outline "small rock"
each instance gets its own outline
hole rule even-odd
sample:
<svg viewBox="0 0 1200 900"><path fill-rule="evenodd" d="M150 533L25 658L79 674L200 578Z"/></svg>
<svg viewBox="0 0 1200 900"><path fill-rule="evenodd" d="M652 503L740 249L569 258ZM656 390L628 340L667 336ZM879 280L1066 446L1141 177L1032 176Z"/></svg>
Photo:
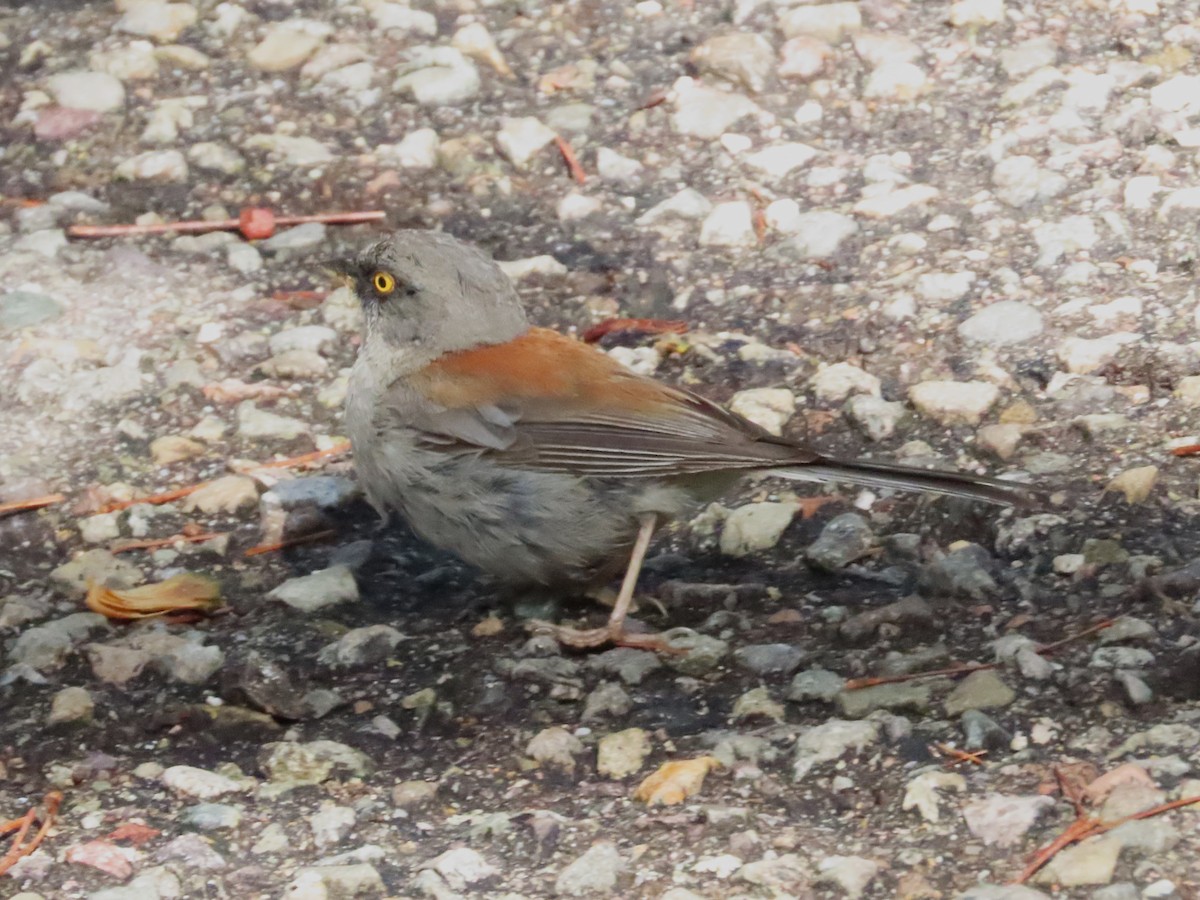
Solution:
<svg viewBox="0 0 1200 900"><path fill-rule="evenodd" d="M640 684L647 675L662 668L662 663L655 653L629 648L620 647L605 651L589 658L588 665L602 672L618 676L625 684L635 686Z"/></svg>
<svg viewBox="0 0 1200 900"><path fill-rule="evenodd" d="M973 315L959 326L958 333L966 339L992 346L1004 346L1022 343L1038 336L1043 331L1043 322L1041 314L1029 304L1018 301L1001 300L991 304Z"/></svg>
<svg viewBox="0 0 1200 900"><path fill-rule="evenodd" d="M300 66L321 46L327 33L327 26L302 19L291 19L272 26L260 42L249 52L248 61L252 67L263 72L283 72Z"/></svg>
<svg viewBox="0 0 1200 900"><path fill-rule="evenodd" d="M374 866L367 862L341 865L326 865L299 869L283 895L291 900L333 900L337 898L355 898L369 896L382 896L387 893L382 877Z"/></svg>
<svg viewBox="0 0 1200 900"><path fill-rule="evenodd" d="M730 201L715 205L702 224L699 240L700 246L739 247L752 247L757 245L758 239L753 222L753 213L750 204L745 201Z"/></svg>
<svg viewBox="0 0 1200 900"><path fill-rule="evenodd" d="M880 864L872 860L855 856L832 856L821 859L817 866L818 874L816 883L835 884L852 900L861 897L878 874L881 868Z"/></svg>
<svg viewBox="0 0 1200 900"><path fill-rule="evenodd" d="M726 641L696 632L690 628L678 627L663 633L662 637L673 650L683 652L672 653L666 660L668 667L682 674L695 677L703 675L716 668L728 652L728 645Z"/></svg>
<svg viewBox="0 0 1200 900"><path fill-rule="evenodd" d="M201 800L209 800L228 794L246 791L250 785L245 782L236 781L224 775L199 768L183 765L168 767L161 775L161 780L164 786L178 794Z"/></svg>
<svg viewBox="0 0 1200 900"><path fill-rule="evenodd" d="M257 507L259 500L257 487L253 479L246 476L228 475L216 479L203 485L184 500L184 509L188 511L198 510L211 515L219 513L235 513L240 509Z"/></svg>
<svg viewBox="0 0 1200 900"><path fill-rule="evenodd" d="M349 807L341 806L326 801L321 804L321 808L308 819L314 842L319 851L323 851L343 841L353 830L356 824L356 816L354 810Z"/></svg>
<svg viewBox="0 0 1200 900"><path fill-rule="evenodd" d="M893 436L906 412L904 404L899 402L889 402L875 396L859 394L848 399L844 408L847 418L872 441L882 441Z"/></svg>
<svg viewBox="0 0 1200 900"><path fill-rule="evenodd" d="M808 382L818 401L831 405L843 402L853 395L867 395L879 397L881 392L881 382L877 377L856 366L844 362L822 367Z"/></svg>
<svg viewBox="0 0 1200 900"><path fill-rule="evenodd" d="M929 627L935 620L934 612L927 602L919 596L912 595L894 603L858 614L843 622L839 628L840 634L849 641L860 641L874 634L881 625L887 624L910 625L918 627Z"/></svg>
<svg viewBox="0 0 1200 900"><path fill-rule="evenodd" d="M400 809L413 810L424 806L433 801L438 789L437 782L413 781L405 781L394 786L392 790L392 803Z"/></svg>
<svg viewBox="0 0 1200 900"><path fill-rule="evenodd" d="M177 183L186 182L188 177L188 164L182 153L174 149L151 151L126 159L117 166L114 173L115 178L134 181L150 181L162 183Z"/></svg>
<svg viewBox="0 0 1200 900"><path fill-rule="evenodd" d="M796 742L793 764L793 776L795 781L802 781L814 767L820 764L837 760L849 751L860 752L880 739L880 727L877 723L865 720L853 721L831 719L823 723L803 731Z"/></svg>
<svg viewBox="0 0 1200 900"><path fill-rule="evenodd" d="M806 651L789 644L774 643L750 645L735 650L734 658L740 666L759 676L788 676L799 667L808 655Z"/></svg>
<svg viewBox="0 0 1200 900"><path fill-rule="evenodd" d="M675 110L671 120L673 129L681 134L706 140L714 140L740 120L758 111L758 107L748 98L743 95L704 87L688 78L680 78L675 85Z"/></svg>
<svg viewBox="0 0 1200 900"><path fill-rule="evenodd" d="M856 513L845 513L834 518L827 523L816 540L805 551L805 559L808 564L819 571L834 572L861 558L878 544L866 518Z"/></svg>
<svg viewBox="0 0 1200 900"><path fill-rule="evenodd" d="M759 719L781 722L785 721L786 715L784 707L772 697L767 688L761 686L745 692L735 701L730 717L730 722L739 723Z"/></svg>
<svg viewBox="0 0 1200 900"><path fill-rule="evenodd" d="M836 2L819 5L793 8L782 13L779 19L779 26L786 38L792 38L802 35L816 38L835 45L841 41L845 35L859 31L862 27L862 18L858 3L849 2Z"/></svg>
<svg viewBox="0 0 1200 900"><path fill-rule="evenodd" d="M869 75L863 90L863 98L897 101L913 101L923 94L928 83L928 76L920 66L910 62L894 62L881 65Z"/></svg>
<svg viewBox="0 0 1200 900"><path fill-rule="evenodd" d="M200 803L189 807L183 811L183 821L190 825L203 831L229 830L236 829L242 821L242 814L239 808L228 804L212 803Z"/></svg>
<svg viewBox="0 0 1200 900"><path fill-rule="evenodd" d="M761 502L748 504L733 510L726 519L720 535L720 548L725 555L742 556L774 547L794 518L798 509L796 503Z"/></svg>
<svg viewBox="0 0 1200 900"><path fill-rule="evenodd" d="M792 679L787 694L787 700L797 702L806 702L810 701L831 702L845 687L845 679L835 673L819 668L798 673Z"/></svg>
<svg viewBox="0 0 1200 900"><path fill-rule="evenodd" d="M647 733L641 728L632 728L606 735L599 742L597 749L597 771L602 775L616 779L622 779L640 770L652 749Z"/></svg>
<svg viewBox="0 0 1200 900"><path fill-rule="evenodd" d="M705 218L712 209L712 204L703 195L691 188L685 188L669 198L650 208L636 220L635 224L642 226L653 225L661 222L675 220L693 220Z"/></svg>
<svg viewBox="0 0 1200 900"><path fill-rule="evenodd" d="M916 809L924 821L936 824L940 819L941 805L939 792L945 790L961 793L965 791L967 786L966 780L961 774L935 770L920 772L907 783L902 805L903 810Z"/></svg>
<svg viewBox="0 0 1200 900"><path fill-rule="evenodd" d="M310 250L323 244L326 240L327 228L323 223L309 222L281 230L257 244L257 249L270 255L275 255L285 259L296 253ZM322 329L324 326L306 326L310 328Z"/></svg>
<svg viewBox="0 0 1200 900"><path fill-rule="evenodd" d="M577 897L595 894L611 894L615 889L620 875L624 868L624 863L615 844L604 839L595 843L585 852L561 870L555 881L554 889L555 895Z"/></svg>
<svg viewBox="0 0 1200 900"><path fill-rule="evenodd" d="M34 326L58 318L64 311L62 304L48 295L26 291L13 291L0 296L0 333Z"/></svg>
<svg viewBox="0 0 1200 900"><path fill-rule="evenodd" d="M1105 646L1095 650L1091 658L1090 667L1098 669L1142 670L1153 668L1155 661L1155 657L1153 653L1143 648L1110 646Z"/></svg>
<svg viewBox="0 0 1200 900"><path fill-rule="evenodd" d="M945 710L947 716L955 717L970 709L1001 708L1010 705L1016 698L1015 692L993 670L980 670L972 673L962 680L948 696L945 701Z"/></svg>
<svg viewBox="0 0 1200 900"><path fill-rule="evenodd" d="M101 584L114 589L125 589L133 587L143 581L143 575L137 567L105 550L95 549L80 554L70 561L51 571L50 580L58 587L70 594L81 596L86 592L89 582Z"/></svg>
<svg viewBox="0 0 1200 900"><path fill-rule="evenodd" d="M393 85L393 90L402 93L411 93L418 104L426 106L454 106L469 100L479 92L481 82L476 66L458 50L451 47L426 47L413 48L409 53L408 59L399 66L399 76Z"/></svg>
<svg viewBox="0 0 1200 900"><path fill-rule="evenodd" d="M187 153L187 159L199 169L206 171L213 171L228 175L237 175L245 169L245 160L236 150L226 144L211 142L200 142L189 147Z"/></svg>
<svg viewBox="0 0 1200 900"><path fill-rule="evenodd" d="M398 644L404 639L404 635L394 628L386 625L374 625L352 629L344 634L335 642L324 647L317 656L320 664L336 668L351 668L378 664L387 659Z"/></svg>
<svg viewBox="0 0 1200 900"><path fill-rule="evenodd" d="M357 600L359 596L358 586L350 569L342 565L336 565L307 575L289 579L278 586L267 595L268 599L278 600L305 613L311 613L342 602Z"/></svg>
<svg viewBox="0 0 1200 900"><path fill-rule="evenodd" d="M1122 846L1120 839L1108 834L1090 839L1061 851L1033 877L1037 883L1060 885L1065 888L1083 885L1101 885L1110 883L1114 875L1117 862Z"/></svg>
<svg viewBox="0 0 1200 900"><path fill-rule="evenodd" d="M763 90L772 71L774 51L770 43L758 33L736 32L709 38L692 51L690 59L700 71L710 73L754 92Z"/></svg>
<svg viewBox="0 0 1200 900"><path fill-rule="evenodd" d="M774 435L781 435L783 427L795 414L796 398L792 391L782 388L757 388L737 392L729 401L728 408Z"/></svg>
<svg viewBox="0 0 1200 900"><path fill-rule="evenodd" d="M258 438L290 440L310 432L311 426L307 422L283 416L258 408L254 401L246 400L239 404L237 410L238 432L241 436L253 439Z"/></svg>
<svg viewBox="0 0 1200 900"><path fill-rule="evenodd" d="M966 803L962 810L968 829L986 845L1006 848L1016 845L1034 825L1043 812L1055 805L1052 797L1038 795L1020 796L989 793L983 797Z"/></svg>
<svg viewBox="0 0 1200 900"><path fill-rule="evenodd" d="M65 108L103 113L123 107L125 102L125 90L120 81L112 75L103 72L87 71L71 71L52 76L47 82L47 89L59 105Z"/></svg>
<svg viewBox="0 0 1200 900"><path fill-rule="evenodd" d="M909 390L909 398L919 413L946 426L959 424L978 425L983 416L999 399L999 389L993 384L978 381L964 382L940 381L929 381L913 385Z"/></svg>
<svg viewBox="0 0 1200 900"><path fill-rule="evenodd" d="M561 727L553 726L541 731L530 741L525 750L526 754L542 765L556 766L572 773L575 767L575 757L584 751L583 744L572 733Z"/></svg>
<svg viewBox="0 0 1200 900"><path fill-rule="evenodd" d="M67 687L58 691L52 699L50 712L46 721L48 725L89 720L93 716L94 702L88 691L80 687Z"/></svg>
<svg viewBox="0 0 1200 900"><path fill-rule="evenodd" d="M848 239L858 232L859 228L856 222L848 216L831 210L814 210L801 213L790 223L789 231L792 236L787 245L790 252L803 260L834 258Z"/></svg>
<svg viewBox="0 0 1200 900"><path fill-rule="evenodd" d="M837 694L836 699L839 714L849 719L863 719L877 710L910 711L922 713L929 709L931 701L931 689L927 684L917 683L899 683L878 685L854 690L843 690Z"/></svg>
<svg viewBox="0 0 1200 900"><path fill-rule="evenodd" d="M553 141L556 136L554 131L534 117L505 119L497 136L497 144L501 153L518 168L523 168L540 150Z"/></svg>
<svg viewBox="0 0 1200 900"><path fill-rule="evenodd" d="M122 17L116 22L115 29L122 32L151 38L164 42L171 42L176 40L182 32L194 25L198 16L197 10L190 3L178 2L158 2L158 0L143 0L143 2L131 2L118 4L118 9L124 9Z"/></svg>

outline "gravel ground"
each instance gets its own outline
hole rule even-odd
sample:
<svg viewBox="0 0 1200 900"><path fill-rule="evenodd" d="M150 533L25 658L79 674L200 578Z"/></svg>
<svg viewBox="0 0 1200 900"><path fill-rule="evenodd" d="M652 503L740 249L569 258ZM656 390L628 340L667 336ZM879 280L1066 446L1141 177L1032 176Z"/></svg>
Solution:
<svg viewBox="0 0 1200 900"><path fill-rule="evenodd" d="M59 789L63 808L41 848L0 876L0 896L40 898L598 896L641 898L1200 898L1200 806L1131 821L1062 852L1022 887L1010 882L1082 809L1108 824L1200 790L1200 546L1197 460L1170 451L1200 441L1200 315L1194 273L1200 197L1200 3L1190 0L800 2L783 0L514 3L503 0L119 0L114 4L42 0L0 10L0 367L0 504L62 491L65 503L0 519L0 816L17 816ZM336 447L359 319L344 290L328 295L311 262L373 238L379 227L303 225L251 244L232 234L69 241L69 224L231 217L256 204L292 214L385 208L390 226L442 228L484 246L507 265L540 323L582 331L615 316L682 320L686 335L609 334L600 345L629 365L727 402L764 425L835 451L1005 474L1047 487L1043 508L1018 514L947 500L833 491L816 511L770 481L750 483L655 544L636 617L687 651L668 658L626 649L566 654L522 628L530 615L599 622L604 610L576 598L508 596L367 509L344 457L309 468L263 468L267 461ZM217 578L225 602L218 614L123 624L85 611L86 579L123 588L185 572ZM692 784L657 799L635 789L660 764L687 761ZM846 681L974 663L994 668L857 689ZM176 502L100 513L108 504L205 481L204 489ZM215 537L114 554L123 542L216 533ZM333 531L323 539L248 558L253 545ZM574 179L554 138L572 146L586 177Z"/></svg>

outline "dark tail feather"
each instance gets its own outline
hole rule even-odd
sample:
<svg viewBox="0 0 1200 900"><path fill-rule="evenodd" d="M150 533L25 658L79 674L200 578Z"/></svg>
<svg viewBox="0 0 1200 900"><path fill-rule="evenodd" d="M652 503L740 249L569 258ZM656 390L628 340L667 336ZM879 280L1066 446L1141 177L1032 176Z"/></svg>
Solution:
<svg viewBox="0 0 1200 900"><path fill-rule="evenodd" d="M818 482L840 482L875 488L892 488L912 491L943 494L1000 505L1027 507L1032 506L1037 492L1028 485L1003 480L948 471L920 469L892 463L854 461L820 458L813 463L771 470L771 474L794 480Z"/></svg>

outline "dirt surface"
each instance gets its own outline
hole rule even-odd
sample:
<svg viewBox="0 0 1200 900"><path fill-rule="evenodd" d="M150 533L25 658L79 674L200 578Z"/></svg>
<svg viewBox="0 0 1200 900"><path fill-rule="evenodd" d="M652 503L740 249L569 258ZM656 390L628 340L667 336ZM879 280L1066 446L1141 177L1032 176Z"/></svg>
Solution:
<svg viewBox="0 0 1200 900"><path fill-rule="evenodd" d="M62 492L62 503L0 516L0 815L18 817L57 789L63 805L41 848L0 875L0 897L135 900L158 897L550 897L1181 898L1200 897L1200 805L1138 818L1063 851L1019 887L1022 869L1081 813L1110 824L1200 792L1199 457L1171 453L1200 442L1200 313L1193 274L1200 193L1200 6L1192 2L720 2L172 2L26 3L0 9L0 505ZM376 515L359 496L346 455L268 469L263 463L339 447L345 380L358 343L356 303L343 289L330 295L315 263L396 227L440 228L479 244L508 266L537 323L581 333L614 317L682 321L687 334L612 333L599 346L634 368L689 387L827 452L1001 474L1042 490L1031 511L843 489L808 509L780 482L752 481L657 539L635 619L688 651L665 657L628 650L568 653L525 631L529 617L599 624L606 611L584 598L510 595ZM70 224L231 218L250 205L292 214L383 208L385 225L302 227L253 244L235 235L68 240ZM119 623L86 611L85 578L122 588L184 573L215 577L224 602L217 612ZM650 806L634 790L662 764L696 759L710 772L689 796ZM975 663L995 668L867 687L847 683ZM219 479L218 485L162 506L127 501ZM584 181L574 179L554 136L578 158ZM307 538L282 550L246 556L255 545ZM160 548L123 549L125 543L175 537Z"/></svg>

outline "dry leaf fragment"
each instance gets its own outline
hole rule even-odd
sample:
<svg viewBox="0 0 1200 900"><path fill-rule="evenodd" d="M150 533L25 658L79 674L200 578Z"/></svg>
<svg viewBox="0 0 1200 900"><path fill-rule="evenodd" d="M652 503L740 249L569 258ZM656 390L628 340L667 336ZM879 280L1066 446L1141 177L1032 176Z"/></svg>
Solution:
<svg viewBox="0 0 1200 900"><path fill-rule="evenodd" d="M263 382L247 383L237 378L228 378L219 382L207 385L201 389L204 396L212 402L223 403L235 403L246 399L265 400L277 399L287 392L281 387Z"/></svg>
<svg viewBox="0 0 1200 900"><path fill-rule="evenodd" d="M700 791L707 773L711 770L720 766L720 762L712 756L705 756L692 759L668 762L644 779L634 792L634 799L644 802L648 805L677 805Z"/></svg>
<svg viewBox="0 0 1200 900"><path fill-rule="evenodd" d="M1105 488L1105 492L1114 491L1122 493L1129 504L1138 504L1146 500L1155 485L1158 475L1158 468L1154 466L1144 466L1126 470L1113 478Z"/></svg>
<svg viewBox="0 0 1200 900"><path fill-rule="evenodd" d="M162 582L124 590L115 590L90 582L85 603L88 608L111 619L122 620L133 620L151 617L177 611L206 609L216 604L220 595L219 583L214 579L194 573L181 573Z"/></svg>
<svg viewBox="0 0 1200 900"><path fill-rule="evenodd" d="M1134 763L1127 763L1110 770L1094 779L1082 791L1094 806L1100 806L1112 791L1123 784L1139 784L1151 787L1158 787L1143 767Z"/></svg>
<svg viewBox="0 0 1200 900"><path fill-rule="evenodd" d="M120 825L107 835L106 839L113 842L124 841L135 847L139 847L160 835L162 831L148 826L141 822L131 821Z"/></svg>

